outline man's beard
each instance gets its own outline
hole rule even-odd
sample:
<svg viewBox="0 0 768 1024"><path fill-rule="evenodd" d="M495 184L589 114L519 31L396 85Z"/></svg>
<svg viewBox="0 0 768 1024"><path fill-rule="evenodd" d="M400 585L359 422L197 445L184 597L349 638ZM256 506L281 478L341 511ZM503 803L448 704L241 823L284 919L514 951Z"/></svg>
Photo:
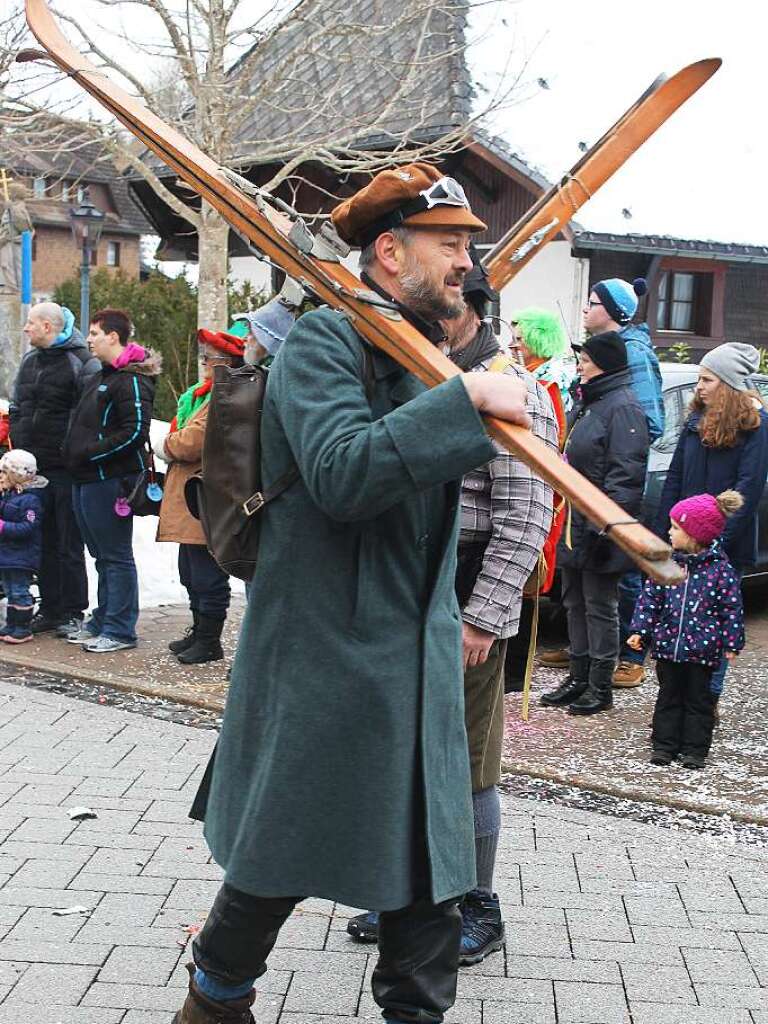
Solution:
<svg viewBox="0 0 768 1024"><path fill-rule="evenodd" d="M467 308L462 295L452 298L439 289L430 275L429 268L418 264L409 259L399 282L404 298L404 305L428 321L453 319L461 315Z"/></svg>

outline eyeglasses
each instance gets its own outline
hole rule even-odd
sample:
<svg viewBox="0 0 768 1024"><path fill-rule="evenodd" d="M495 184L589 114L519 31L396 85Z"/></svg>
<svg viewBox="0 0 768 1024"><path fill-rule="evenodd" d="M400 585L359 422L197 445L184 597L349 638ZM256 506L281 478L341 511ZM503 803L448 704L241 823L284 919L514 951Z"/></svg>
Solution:
<svg viewBox="0 0 768 1024"><path fill-rule="evenodd" d="M207 364L230 362L227 356L213 356L202 352L199 356L199 361Z"/></svg>
<svg viewBox="0 0 768 1024"><path fill-rule="evenodd" d="M605 305L602 302L593 300L588 300L587 305L590 308L596 307Z"/></svg>
<svg viewBox="0 0 768 1024"><path fill-rule="evenodd" d="M462 187L453 177L442 177L426 189L421 191L420 195L426 200L428 210L441 205L458 206L469 208L469 202Z"/></svg>

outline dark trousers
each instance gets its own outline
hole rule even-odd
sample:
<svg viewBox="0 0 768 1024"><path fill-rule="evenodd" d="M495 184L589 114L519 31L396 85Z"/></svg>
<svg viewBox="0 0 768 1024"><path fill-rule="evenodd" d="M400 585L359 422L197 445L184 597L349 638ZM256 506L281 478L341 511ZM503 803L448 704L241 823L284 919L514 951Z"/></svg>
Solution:
<svg viewBox="0 0 768 1024"><path fill-rule="evenodd" d="M80 530L91 555L95 560L98 577L98 603L92 614L92 628L95 633L117 640L130 642L136 639L136 625L139 611L138 582L132 547L133 516L121 517L116 514L114 507L116 499L124 493L120 478L73 485L73 506Z"/></svg>
<svg viewBox="0 0 768 1024"><path fill-rule="evenodd" d="M84 542L74 513L71 483L52 481L41 492L44 504L44 515L42 525L42 554L38 577L41 611L54 620L67 621L70 617L82 615L88 605L88 586L84 555Z"/></svg>
<svg viewBox="0 0 768 1024"><path fill-rule="evenodd" d="M527 664L533 619L534 601L526 598L522 602L518 631L516 635L508 639L504 671L505 675L505 692L510 692L522 689Z"/></svg>
<svg viewBox="0 0 768 1024"><path fill-rule="evenodd" d="M562 600L567 613L570 652L572 657L590 657L593 662L616 662L619 651L618 588L620 574L598 573L563 568L562 573Z"/></svg>
<svg viewBox="0 0 768 1024"><path fill-rule="evenodd" d="M705 758L710 749L714 725L714 711L716 700L711 691L712 668L689 662L680 663L659 659L656 666L659 690L653 716L652 739L653 748L674 755L687 755L698 758Z"/></svg>
<svg viewBox="0 0 768 1024"><path fill-rule="evenodd" d="M373 996L386 1018L416 1024L439 1024L455 1000L461 927L461 915L456 900L436 905L425 899L401 910L381 912L379 928L379 958L372 977ZM205 925L193 943L193 957L197 967L222 984L233 986L261 976L267 969L266 962L283 924L299 901L297 897L269 898L248 895L224 883L217 895Z"/></svg>
<svg viewBox="0 0 768 1024"><path fill-rule="evenodd" d="M178 560L180 581L188 592L190 607L193 611L217 620L225 620L230 601L230 588L228 575L222 571L205 545L191 544L179 544Z"/></svg>
<svg viewBox="0 0 768 1024"><path fill-rule="evenodd" d="M643 575L639 572L631 571L624 574L619 581L618 590L618 605L620 644L620 660L642 665L645 660L645 652L636 652L626 644L627 638L632 635L631 624L636 604L640 596L643 585Z"/></svg>

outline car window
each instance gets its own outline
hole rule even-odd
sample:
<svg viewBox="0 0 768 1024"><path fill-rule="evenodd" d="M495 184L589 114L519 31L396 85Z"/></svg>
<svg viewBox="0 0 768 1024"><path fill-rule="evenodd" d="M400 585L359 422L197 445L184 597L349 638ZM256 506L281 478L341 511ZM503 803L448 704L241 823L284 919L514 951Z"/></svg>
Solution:
<svg viewBox="0 0 768 1024"><path fill-rule="evenodd" d="M693 395L694 384L687 384L680 387L668 390L663 393L665 416L665 429L661 437L654 443L653 448L660 452L669 453L674 451L684 423L687 416L688 406Z"/></svg>

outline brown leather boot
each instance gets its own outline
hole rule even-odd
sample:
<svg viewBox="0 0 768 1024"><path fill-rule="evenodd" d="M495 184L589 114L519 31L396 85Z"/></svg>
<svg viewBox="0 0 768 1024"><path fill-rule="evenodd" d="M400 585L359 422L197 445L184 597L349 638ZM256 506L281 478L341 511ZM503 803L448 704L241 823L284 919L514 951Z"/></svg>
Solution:
<svg viewBox="0 0 768 1024"><path fill-rule="evenodd" d="M255 992L252 988L250 993L242 998L224 1003L213 1001L198 990L194 984L195 964L188 964L187 969L190 974L189 991L182 1009L175 1014L172 1024L256 1024L250 1010L255 998Z"/></svg>

